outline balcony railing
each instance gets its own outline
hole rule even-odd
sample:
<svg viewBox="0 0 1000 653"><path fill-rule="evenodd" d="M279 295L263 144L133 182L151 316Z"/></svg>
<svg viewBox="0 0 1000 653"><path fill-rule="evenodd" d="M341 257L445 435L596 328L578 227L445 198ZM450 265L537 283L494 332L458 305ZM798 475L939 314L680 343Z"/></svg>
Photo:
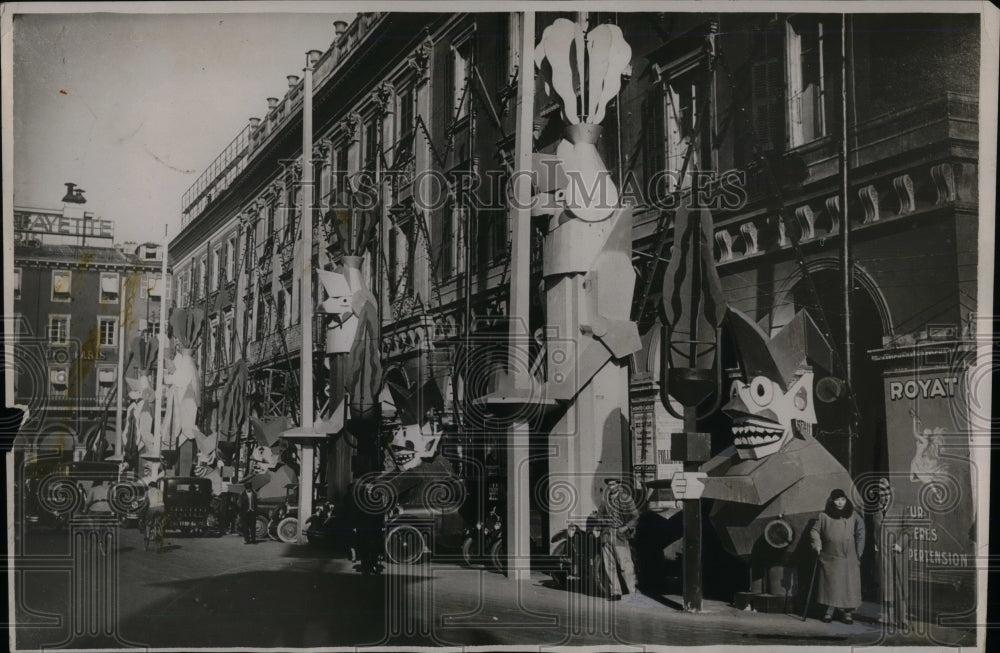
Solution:
<svg viewBox="0 0 1000 653"><path fill-rule="evenodd" d="M250 129L249 125L242 129L233 140L199 177L197 181L183 194L182 203L183 226L187 224L201 213L211 200L223 192L245 168L247 156L247 148L250 141Z"/></svg>
<svg viewBox="0 0 1000 653"><path fill-rule="evenodd" d="M302 347L302 333L301 324L295 324L288 327L273 331L260 339L249 343L247 350L247 356L248 364L252 365L267 361L282 356L286 353L290 354L299 352Z"/></svg>
<svg viewBox="0 0 1000 653"><path fill-rule="evenodd" d="M234 139L202 174L183 196L182 203L183 227L198 217L217 196L227 189L245 168L249 160L275 133L280 132L289 119L298 114L297 109L302 103L304 82L300 80L297 84L289 88L284 97L274 105L256 127L245 126ZM321 56L314 69L314 89L318 89L327 79L339 72L340 66L376 26L386 14L375 12L359 13L351 24Z"/></svg>

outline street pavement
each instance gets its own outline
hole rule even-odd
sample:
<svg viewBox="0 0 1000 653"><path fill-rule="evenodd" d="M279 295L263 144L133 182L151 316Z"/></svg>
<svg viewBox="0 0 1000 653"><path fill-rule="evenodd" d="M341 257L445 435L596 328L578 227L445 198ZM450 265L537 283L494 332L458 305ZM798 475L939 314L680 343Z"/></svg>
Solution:
<svg viewBox="0 0 1000 653"><path fill-rule="evenodd" d="M718 644L871 646L882 644L972 644L965 631L936 628L929 632L919 623L908 633L890 633L874 621L873 606L868 605L853 625L829 624L792 615L745 612L718 601L706 601L703 613L691 614L678 610L680 596L639 597L613 602L555 588L547 575L534 572L520 584L494 572L440 559L415 566L387 565L381 575L361 575L348 560L319 548L268 541L246 546L239 536L205 537L170 536L163 552L145 551L138 531L112 528L108 537L91 539L62 532L25 533L18 541L17 580L22 588L15 601L17 649L146 647L184 649L208 647L281 648L347 646L489 646L548 647L582 645L607 648L644 645L679 646Z"/></svg>

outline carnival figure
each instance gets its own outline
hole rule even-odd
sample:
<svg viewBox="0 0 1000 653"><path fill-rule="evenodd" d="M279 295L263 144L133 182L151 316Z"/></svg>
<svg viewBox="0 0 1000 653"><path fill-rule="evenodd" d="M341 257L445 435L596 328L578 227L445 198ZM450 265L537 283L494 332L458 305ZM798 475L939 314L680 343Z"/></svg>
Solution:
<svg viewBox="0 0 1000 653"><path fill-rule="evenodd" d="M811 434L816 422L814 395L816 370L830 371L834 351L805 311L800 312L771 339L744 313L729 307L726 320L737 346L743 377L732 382L729 401L722 409L732 420L733 444L703 465L700 472L676 472L670 484L675 499L714 499L710 517L726 551L744 560L751 568L750 596L779 596L783 601L797 594L797 570L805 547L799 546L811 522L833 489L854 488L848 470ZM665 485L663 480L646 484L651 488Z"/></svg>

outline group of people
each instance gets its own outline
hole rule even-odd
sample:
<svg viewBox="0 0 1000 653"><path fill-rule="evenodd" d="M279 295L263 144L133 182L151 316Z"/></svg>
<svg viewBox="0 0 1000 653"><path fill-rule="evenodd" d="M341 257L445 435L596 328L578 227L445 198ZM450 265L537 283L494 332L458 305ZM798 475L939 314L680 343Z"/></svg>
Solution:
<svg viewBox="0 0 1000 653"><path fill-rule="evenodd" d="M861 559L865 550L866 528L862 517L855 509L844 491L837 488L830 493L824 512L820 514L810 531L811 547L817 555L816 570L816 602L826 607L821 619L829 624L838 610L844 623L853 624L853 613L862 604L861 581ZM876 536L874 545L875 559L875 574L880 588L882 607L881 622L900 625L906 622L906 615L902 577L901 543L895 540L890 510L892 505L892 490L888 479L882 478L878 483L879 502L872 514L872 521Z"/></svg>
<svg viewBox="0 0 1000 653"><path fill-rule="evenodd" d="M853 615L862 603L861 576L861 562L866 542L866 528L862 515L855 509L844 490L836 489L830 493L825 509L818 517L809 532L809 542L817 557L814 575L816 602L825 607L821 617L824 622L831 622L838 610L843 623L853 623ZM631 493L618 479L608 479L600 508L588 525L590 532L599 536L599 555L595 561L600 577L595 584L612 601L639 596L630 545L635 532L639 514ZM892 504L892 489L887 479L881 478L878 483L879 502L871 516L876 538L874 545L875 559L874 572L879 585L883 610L879 621L900 625L906 621L902 577L901 543L893 538L895 531L890 512ZM582 548L578 529L571 525L567 533L571 550ZM579 562L570 569L574 575L582 572Z"/></svg>

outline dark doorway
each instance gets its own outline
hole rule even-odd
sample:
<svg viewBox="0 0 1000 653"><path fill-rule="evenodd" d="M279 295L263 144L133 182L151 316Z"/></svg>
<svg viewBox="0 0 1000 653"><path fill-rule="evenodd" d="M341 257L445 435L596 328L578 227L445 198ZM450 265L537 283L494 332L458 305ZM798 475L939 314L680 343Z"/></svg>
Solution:
<svg viewBox="0 0 1000 653"><path fill-rule="evenodd" d="M884 334L881 316L875 299L870 292L856 282L851 303L851 335L853 344L852 367L852 388L859 416L858 420L859 432L854 434L852 446L848 444L848 417L851 409L850 402L845 400L828 403L817 402L817 437L851 472L854 478L867 473L886 470L886 439L884 394L881 368L868 355L869 350L881 348ZM804 278L793 287L791 295L796 311L806 309L821 328L824 315L842 366L845 361L844 333L845 329L841 271L832 268L815 271L810 274L815 290L815 295ZM844 379L845 369L833 370L834 375Z"/></svg>

